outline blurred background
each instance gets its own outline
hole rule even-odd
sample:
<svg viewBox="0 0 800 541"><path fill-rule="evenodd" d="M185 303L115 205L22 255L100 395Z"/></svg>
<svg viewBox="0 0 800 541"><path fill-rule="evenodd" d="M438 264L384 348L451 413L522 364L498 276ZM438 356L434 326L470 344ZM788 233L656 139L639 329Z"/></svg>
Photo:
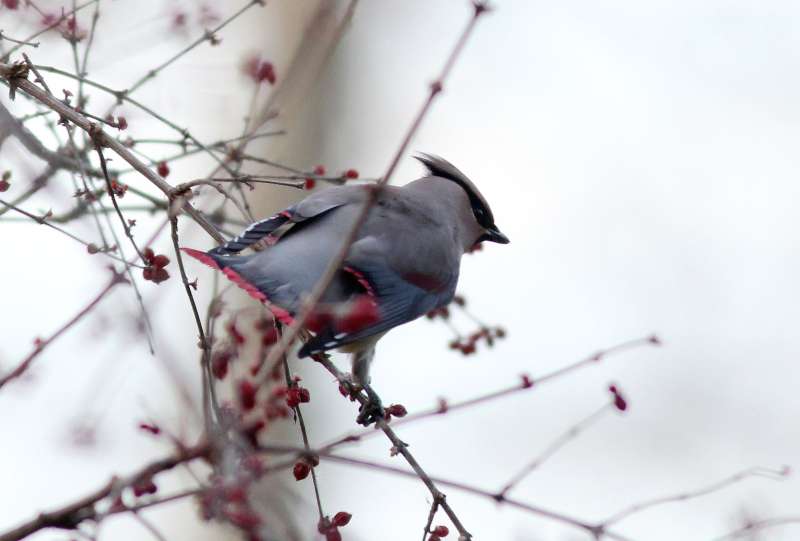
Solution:
<svg viewBox="0 0 800 541"><path fill-rule="evenodd" d="M673 1L554 2L495 0L495 12L482 19L411 148L444 156L471 177L491 203L499 226L513 241L507 246L491 245L463 260L460 288L476 316L507 328L508 338L467 358L447 348L450 332L439 322L417 321L393 331L380 342L372 379L386 402L401 402L412 412L433 406L439 397L461 400L516 383L520 373L543 374L622 341L658 333L664 347L634 349L532 391L398 429L428 473L495 490L564 431L608 401L607 384L616 382L629 399L629 411L604 417L513 490L515 497L592 523L635 503L701 487L751 466L797 466L800 370L798 212L800 153L800 78L794 73L800 51L800 6L793 2ZM283 114L273 124L289 134L254 145L250 152L306 169L321 163L334 173L354 166L365 177L381 176L472 11L466 0L361 1L337 47L326 29L309 53L302 34L328 6L322 29L341 22L347 3L273 0L219 31L220 46L202 45L137 92L136 97L206 142L238 136L254 94L240 67L252 53L271 60L281 81L299 50L309 56L291 88L277 97L262 88L259 103L273 99ZM128 288L115 291L94 313L44 352L27 378L0 391L0 532L46 509L71 501L108 481L170 451L168 443L141 435L137 423L150 419L185 437L199 433L199 374L193 321L179 280L140 286L154 322L155 357L134 329L138 304ZM52 333L105 283L104 260L88 258L82 247L29 222L9 221L2 221L0 368L13 366L30 351L34 338ZM88 76L113 88L123 88L203 33L202 2L103 2ZM615 530L636 540L712 539L753 520L799 515L800 483L792 476L783 482L755 478L700 499L653 508L620 522ZM430 497L421 482L325 462L317 469L326 512L351 511L344 539L393 541L418 538L430 508ZM448 500L476 539L586 540L581 531L446 488ZM298 366L314 398L305 410L313 446L354 428L355 408L318 366ZM146 512L169 540L236 537L230 530L200 522L195 503L186 500ZM311 484L295 482L286 472L290 506L310 540L316 523ZM40 170L14 140L2 146L2 169L13 169L18 191ZM72 207L71 187L56 180L24 208L62 212ZM36 63L70 66L71 52L64 40L52 35L27 52ZM0 27L16 38L35 31L38 15L6 8L0 11ZM104 522L99 539L138 539L151 535L126 516ZM123 105L134 137L175 137L144 114ZM256 195L259 216L279 209L304 192L263 189ZM349 454L400 465L378 436L348 449ZM213 162L201 157L172 165L172 183L206 175ZM750 539L797 540L799 528L791 525L754 534ZM393 181L401 184L420 176L420 165L406 155ZM199 277L201 302L207 302L211 271L189 262L189 275ZM212 246L198 227L188 225L181 241L198 249ZM231 0L205 5L206 12L224 18L246 3ZM192 481L181 471L162 484L165 491ZM158 223L142 215L137 235L146 236ZM88 220L72 226L85 238L95 232ZM91 105L102 111L111 102L99 93ZM67 539L69 534L47 531L36 539ZM176 13L190 14L186 27L174 27ZM39 5L57 11L61 3L41 1ZM166 237L156 251L172 253ZM47 76L55 89L68 83ZM91 10L77 18L88 27Z"/></svg>

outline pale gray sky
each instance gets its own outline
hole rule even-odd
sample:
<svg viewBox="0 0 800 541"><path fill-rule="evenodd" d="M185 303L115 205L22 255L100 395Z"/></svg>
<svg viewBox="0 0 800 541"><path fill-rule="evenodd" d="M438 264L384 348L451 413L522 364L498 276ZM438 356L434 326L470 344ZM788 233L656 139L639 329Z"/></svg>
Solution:
<svg viewBox="0 0 800 541"><path fill-rule="evenodd" d="M587 520L598 520L640 500L699 487L750 466L794 465L800 453L798 383L798 212L798 75L800 6L790 2L534 2L497 0L494 14L482 21L412 148L445 156L475 180L492 204L498 224L513 242L464 259L461 288L480 317L506 326L510 336L494 349L466 359L446 349L447 329L422 321L395 330L381 342L373 374L375 385L387 402L402 402L412 411L432 405L437 397L466 398L513 383L520 372L544 373L608 345L657 332L665 347L633 351L532 392L399 431L429 472L495 489L562 431L606 401L606 383L616 381L629 397L630 411L603 419L517 488L516 497ZM0 529L47 503L55 504L164 450L135 441L133 421L147 414L178 420L179 413L163 410L172 392L158 364L139 354L120 354L116 339L84 352L92 330L85 324L43 356L35 384L0 392L0 424L5 435L0 476L18 490L0 493ZM362 2L352 27L321 83L332 85L327 111L334 111L320 160L336 168L356 165L365 175L381 174L467 17L464 2ZM5 318L0 363L18 359L42 330L54 328L98 286L96 273L86 271L83 251L38 228L2 225L2 239L11 258L2 273ZM781 483L757 479L700 500L663 506L622 521L617 530L637 540L708 540L735 527L743 514L757 518L796 514L800 484L793 478ZM345 538L393 541L418 537L430 506L423 485L371 472L322 465L320 475L327 507L354 513ZM477 539L563 540L583 538L561 526L450 490L448 499ZM74 397L91 397L99 379L108 422L103 424L97 449L80 452L54 446L64 440L68 419L83 413ZM328 412L308 427L318 443L351 428L354 411L324 376L313 381L310 414ZM169 348L177 351L193 334L177 282L157 291L159 320L169 325ZM103 309L108 333L118 332L123 309L132 310L130 295L118 291ZM357 455L388 460L388 443L378 437L354 449ZM208 81L202 91L222 94L224 85L189 61L185 72ZM211 140L201 122L178 104L174 115ZM407 158L395 178L400 183L416 177L421 168ZM796 526L767 531L764 540L796 539ZM27 294L35 289L58 302L46 311ZM171 526L172 539L188 539L187 523ZM56 480L39 464L62 464ZM230 113L222 104L211 111L216 120ZM230 67L224 58L211 57L221 73ZM298 485L298 492L311 505L310 487ZM193 362L183 362L180 370L193 375Z"/></svg>

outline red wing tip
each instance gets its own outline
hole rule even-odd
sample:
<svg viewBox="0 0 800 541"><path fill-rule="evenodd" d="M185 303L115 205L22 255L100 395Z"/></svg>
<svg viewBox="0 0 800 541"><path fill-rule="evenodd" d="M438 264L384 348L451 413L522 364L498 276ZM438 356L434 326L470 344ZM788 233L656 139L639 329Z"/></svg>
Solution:
<svg viewBox="0 0 800 541"><path fill-rule="evenodd" d="M198 260L202 263L216 270L220 270L220 266L213 258L206 253L192 248L183 247L181 250L188 255Z"/></svg>
<svg viewBox="0 0 800 541"><path fill-rule="evenodd" d="M289 312L284 309L270 303L266 295L255 286L230 267L226 267L222 271L225 276L246 292L251 297L265 304L279 321L286 325L291 325L294 319Z"/></svg>

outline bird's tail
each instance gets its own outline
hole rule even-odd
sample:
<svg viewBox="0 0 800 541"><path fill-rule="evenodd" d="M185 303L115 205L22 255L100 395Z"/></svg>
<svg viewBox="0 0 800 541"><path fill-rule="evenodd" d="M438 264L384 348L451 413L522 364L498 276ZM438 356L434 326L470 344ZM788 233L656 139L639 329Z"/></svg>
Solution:
<svg viewBox="0 0 800 541"><path fill-rule="evenodd" d="M222 256L213 251L207 252L203 252L199 250L183 247L181 251L198 260L202 263L214 269L222 272L225 276L242 289L250 296L266 305L278 320L287 325L291 325L294 319L291 313L287 310L271 302L269 296L269 291L264 291L245 278L235 269L236 263L247 259L253 256Z"/></svg>

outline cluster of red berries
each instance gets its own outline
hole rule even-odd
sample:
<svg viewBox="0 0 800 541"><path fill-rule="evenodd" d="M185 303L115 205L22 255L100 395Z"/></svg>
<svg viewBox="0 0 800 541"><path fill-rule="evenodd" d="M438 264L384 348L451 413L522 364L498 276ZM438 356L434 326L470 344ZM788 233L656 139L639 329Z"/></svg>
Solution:
<svg viewBox="0 0 800 541"><path fill-rule="evenodd" d="M488 327L483 327L478 330L465 337L458 337L449 343L450 350L451 349L460 351L463 355L470 355L476 352L477 348L477 344L481 341L485 341L488 347L492 347L496 339L503 339L506 335L506 331L501 327L490 328Z"/></svg>
<svg viewBox="0 0 800 541"><path fill-rule="evenodd" d="M147 494L155 494L158 489L151 477L149 477L139 480L132 485L132 490L135 497L140 497Z"/></svg>
<svg viewBox="0 0 800 541"><path fill-rule="evenodd" d="M244 73L255 82L258 84L265 82L265 81L272 85L276 83L277 78L274 66L271 62L264 60L257 56L252 56L245 61L243 69Z"/></svg>
<svg viewBox="0 0 800 541"><path fill-rule="evenodd" d="M165 268L169 263L170 261L168 257L162 254L155 255L151 248L145 248L142 255L147 266L143 269L143 278L146 280L151 281L157 284L169 279L169 274Z"/></svg>
<svg viewBox="0 0 800 541"><path fill-rule="evenodd" d="M114 178L110 183L111 192L117 197L122 198L126 193L128 189L128 185L120 182Z"/></svg>
<svg viewBox="0 0 800 541"><path fill-rule="evenodd" d="M342 181L351 180L359 179L359 173L357 169L350 168L343 172L340 177ZM323 177L326 173L326 168L322 165L316 165L312 172L315 177ZM313 189L316 185L316 178L310 177L306 177L305 180L304 189L309 190Z"/></svg>
<svg viewBox="0 0 800 541"><path fill-rule="evenodd" d="M214 518L223 518L248 534L250 539L260 539L257 529L262 525L262 519L251 507L248 497L248 486L250 479L246 478L225 482L218 476L213 476L212 481L212 486L203 492L200 498L200 505L201 515L204 520L210 520Z"/></svg>
<svg viewBox="0 0 800 541"><path fill-rule="evenodd" d="M429 533L431 534L428 539L428 541L441 541L441 539L448 536L450 530L446 526L442 525L438 525Z"/></svg>

